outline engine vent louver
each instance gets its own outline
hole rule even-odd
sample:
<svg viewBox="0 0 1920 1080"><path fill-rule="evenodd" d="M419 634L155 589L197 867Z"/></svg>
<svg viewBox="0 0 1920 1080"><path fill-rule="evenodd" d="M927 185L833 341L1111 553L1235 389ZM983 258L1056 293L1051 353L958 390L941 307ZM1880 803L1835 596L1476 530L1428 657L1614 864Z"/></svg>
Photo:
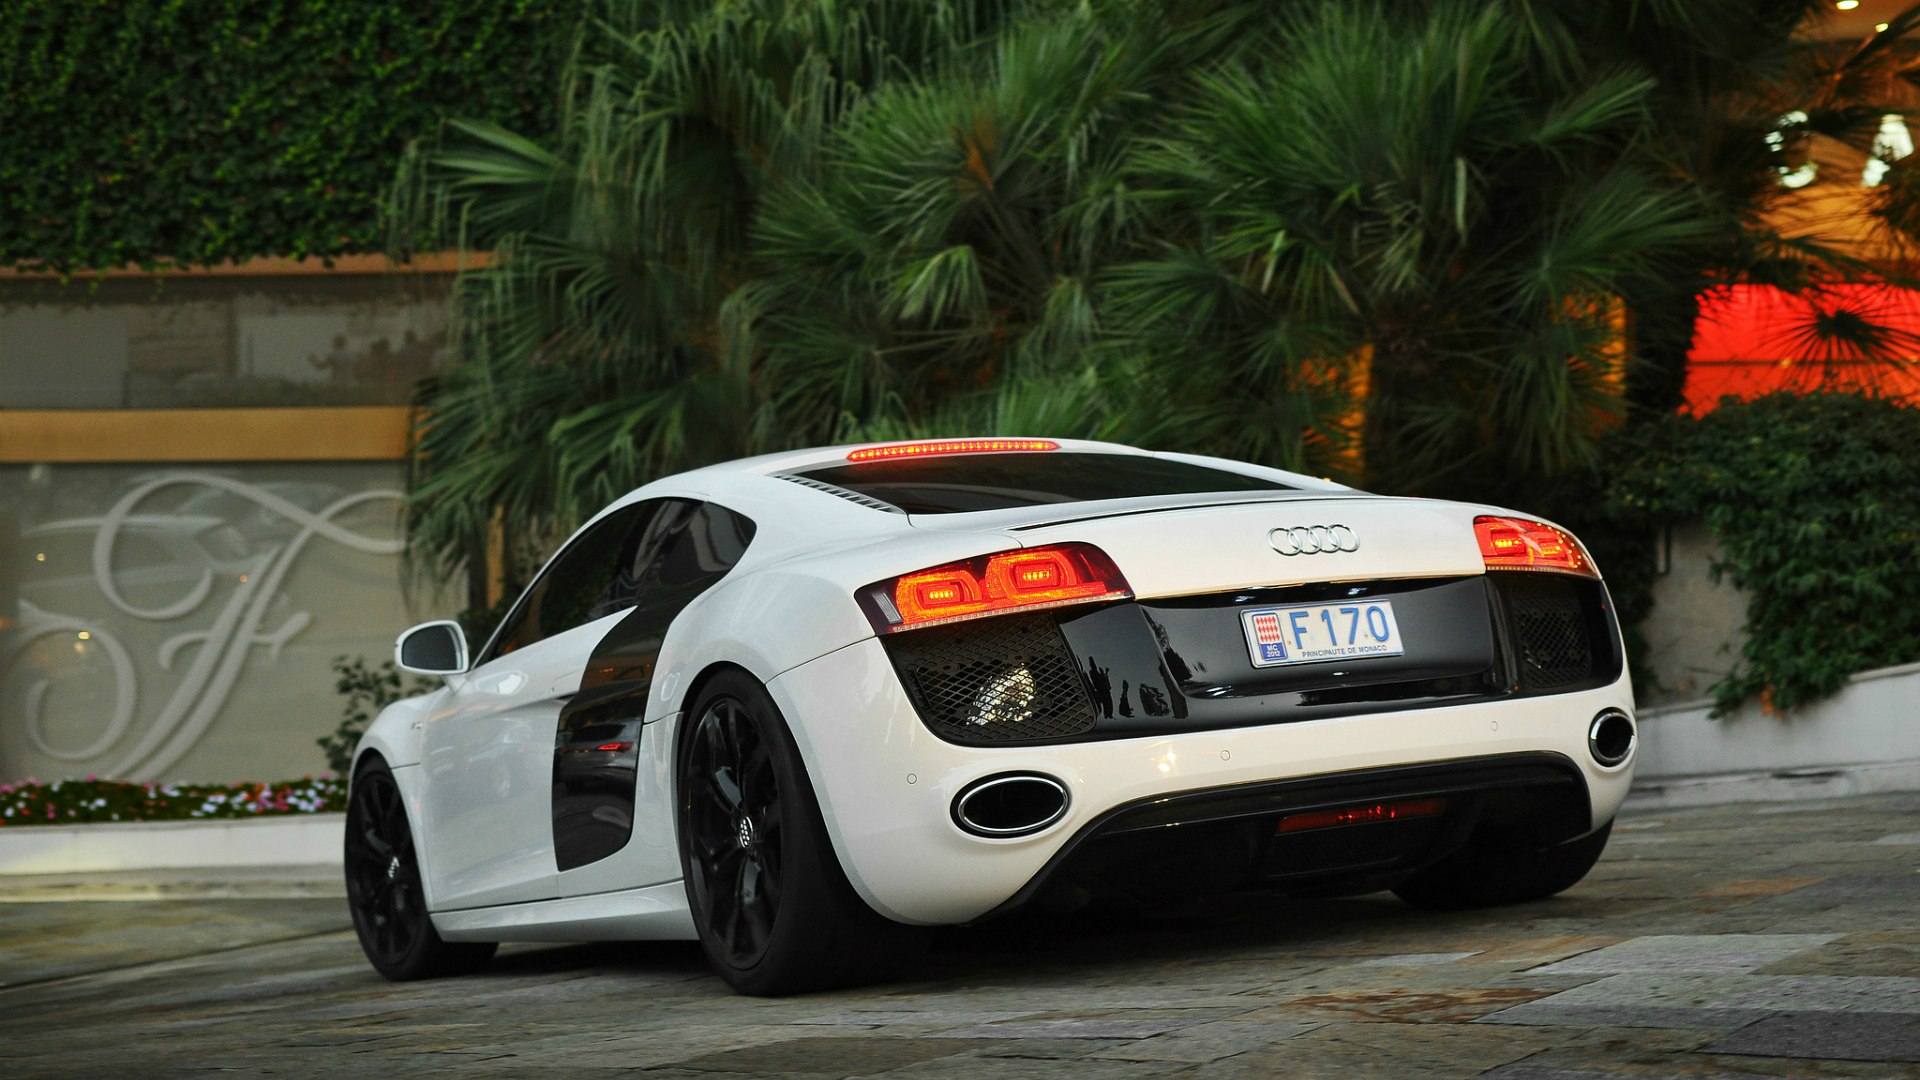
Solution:
<svg viewBox="0 0 1920 1080"><path fill-rule="evenodd" d="M1596 658L1586 616L1575 582L1543 574L1504 574L1500 583L1519 656L1523 683L1531 691L1546 691L1574 685L1594 677Z"/></svg>
<svg viewBox="0 0 1920 1080"><path fill-rule="evenodd" d="M1092 703L1059 630L1050 615L995 617L952 626L921 629L885 637L885 645L905 688L923 720L934 733L947 741L976 745L1066 738L1092 731L1095 721Z"/></svg>
<svg viewBox="0 0 1920 1080"><path fill-rule="evenodd" d="M789 473L771 473L774 478L790 482L829 494L847 501L873 509L896 514L905 514L904 510L889 503L828 483Z"/></svg>

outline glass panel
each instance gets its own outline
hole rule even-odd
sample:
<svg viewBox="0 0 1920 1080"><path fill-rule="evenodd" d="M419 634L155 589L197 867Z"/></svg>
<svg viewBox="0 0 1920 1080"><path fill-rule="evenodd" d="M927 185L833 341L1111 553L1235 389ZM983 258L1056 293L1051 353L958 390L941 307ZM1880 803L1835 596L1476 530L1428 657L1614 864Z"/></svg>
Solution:
<svg viewBox="0 0 1920 1080"><path fill-rule="evenodd" d="M223 781L280 779L324 771L327 762L314 740L335 730L343 715L329 662L343 655L386 661L401 629L453 607L423 600L421 612L408 611L399 577L401 472L398 463L228 465L182 468L135 465L0 466L0 780L101 774L118 778Z"/></svg>
<svg viewBox="0 0 1920 1080"><path fill-rule="evenodd" d="M481 664L632 604L630 598L623 599L620 581L633 550L632 538L650 527L662 510L684 505L672 500L650 500L619 509L576 538L544 568L508 618L492 649L481 660Z"/></svg>
<svg viewBox="0 0 1920 1080"><path fill-rule="evenodd" d="M442 275L391 275L196 277L76 283L17 281L0 285L0 408L127 408L317 406L405 404L413 383L440 367L449 279Z"/></svg>
<svg viewBox="0 0 1920 1080"><path fill-rule="evenodd" d="M1288 484L1204 466L1137 455L1051 451L1008 454L966 454L857 463L813 469L799 475L881 500L912 514L955 513L1035 505L1174 494L1288 490Z"/></svg>

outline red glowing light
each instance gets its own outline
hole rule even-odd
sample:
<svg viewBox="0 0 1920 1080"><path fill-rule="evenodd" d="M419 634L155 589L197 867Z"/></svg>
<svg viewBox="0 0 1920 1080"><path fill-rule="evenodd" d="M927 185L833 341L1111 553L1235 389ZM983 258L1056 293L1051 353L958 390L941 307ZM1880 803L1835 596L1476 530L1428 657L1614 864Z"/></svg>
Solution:
<svg viewBox="0 0 1920 1080"><path fill-rule="evenodd" d="M1480 516L1475 519L1474 526L1486 569L1549 571L1597 577L1597 573L1581 545L1570 535L1545 523L1510 517Z"/></svg>
<svg viewBox="0 0 1920 1080"><path fill-rule="evenodd" d="M848 454L847 461L853 463L909 458L958 454L1050 451L1059 449L1059 444L1050 440L994 438L989 439L949 440L896 444L855 450Z"/></svg>
<svg viewBox="0 0 1920 1080"><path fill-rule="evenodd" d="M1702 295L1688 360L1684 410L1699 416L1716 408L1724 396L1745 400L1771 393L1866 388L1907 403L1920 403L1920 381L1913 376L1914 360L1920 353L1920 291L1876 283L1826 283L1795 294L1772 286L1740 283L1713 288ZM1884 355L1867 351L1850 338L1817 336L1810 328L1845 312L1883 328Z"/></svg>
<svg viewBox="0 0 1920 1080"><path fill-rule="evenodd" d="M894 613L882 612L875 629L890 632L1001 613L1131 597L1129 587L1110 559L1095 547L1083 544L1066 544L1049 547L1019 550L933 568L876 584L866 591L871 595L882 595L891 601Z"/></svg>
<svg viewBox="0 0 1920 1080"><path fill-rule="evenodd" d="M1430 798L1383 803L1329 810L1291 814L1282 818L1276 831L1283 834L1300 831L1437 816L1445 807L1445 799Z"/></svg>

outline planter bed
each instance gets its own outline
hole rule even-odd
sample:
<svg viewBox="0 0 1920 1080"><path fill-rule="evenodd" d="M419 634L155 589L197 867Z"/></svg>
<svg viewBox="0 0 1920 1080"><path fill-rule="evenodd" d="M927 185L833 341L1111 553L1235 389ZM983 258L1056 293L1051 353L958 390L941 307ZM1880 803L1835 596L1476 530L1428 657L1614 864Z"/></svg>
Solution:
<svg viewBox="0 0 1920 1080"><path fill-rule="evenodd" d="M0 875L31 875L150 869L336 865L341 864L344 813L278 815L240 819L58 825L0 828Z"/></svg>
<svg viewBox="0 0 1920 1080"><path fill-rule="evenodd" d="M1689 702L1643 709L1638 716L1641 742L1635 777L1635 801L1646 806L1838 796L1900 790L1920 790L1920 663L1860 672L1836 696L1786 715L1768 715L1753 703L1730 715L1711 719L1711 701Z"/></svg>

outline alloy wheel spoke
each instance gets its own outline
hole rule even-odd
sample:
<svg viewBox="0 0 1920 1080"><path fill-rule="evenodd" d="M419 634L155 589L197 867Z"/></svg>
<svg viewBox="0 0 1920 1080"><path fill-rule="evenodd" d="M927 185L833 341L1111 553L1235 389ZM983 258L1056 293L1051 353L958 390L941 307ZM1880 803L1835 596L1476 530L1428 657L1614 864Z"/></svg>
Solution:
<svg viewBox="0 0 1920 1080"><path fill-rule="evenodd" d="M740 787L729 767L724 766L714 769L709 775L708 792L729 817L737 815L743 808L743 795Z"/></svg>
<svg viewBox="0 0 1920 1080"><path fill-rule="evenodd" d="M682 774L682 818L690 870L689 893L710 948L736 965L752 964L769 948L781 893L778 871L785 813L771 747L751 706L732 697L721 697L706 707L692 731Z"/></svg>
<svg viewBox="0 0 1920 1080"><path fill-rule="evenodd" d="M743 916L740 894L741 886L740 874L736 871L723 893L719 922L723 929L723 942L727 955L734 957L741 956L738 944L738 930L742 924ZM744 864L738 868L744 871Z"/></svg>
<svg viewBox="0 0 1920 1080"><path fill-rule="evenodd" d="M747 939L755 951L760 951L774 931L774 914L762 889L764 878L758 863L747 863L747 877L743 882L743 891L748 893L741 901L741 920L747 924Z"/></svg>
<svg viewBox="0 0 1920 1080"><path fill-rule="evenodd" d="M783 815L781 803L776 800L763 809L755 822L756 833L761 845L777 844L780 836L783 824Z"/></svg>
<svg viewBox="0 0 1920 1080"><path fill-rule="evenodd" d="M388 844L375 832L373 828L369 827L363 833L364 838L370 850L377 859L383 860L390 859L394 853L394 849Z"/></svg>
<svg viewBox="0 0 1920 1080"><path fill-rule="evenodd" d="M712 875L716 881L731 881L736 879L743 854L736 845L728 844L716 853L712 860Z"/></svg>
<svg viewBox="0 0 1920 1080"><path fill-rule="evenodd" d="M375 774L367 778L353 800L349 827L354 908L366 931L372 952L391 961L400 958L411 948L419 936L422 914L415 900L413 877L415 872L413 841L398 788L388 776Z"/></svg>
<svg viewBox="0 0 1920 1080"><path fill-rule="evenodd" d="M734 729L729 701L724 700L715 704L709 713L712 748L711 752L713 760L718 767L729 767L736 763L738 755L734 743Z"/></svg>

